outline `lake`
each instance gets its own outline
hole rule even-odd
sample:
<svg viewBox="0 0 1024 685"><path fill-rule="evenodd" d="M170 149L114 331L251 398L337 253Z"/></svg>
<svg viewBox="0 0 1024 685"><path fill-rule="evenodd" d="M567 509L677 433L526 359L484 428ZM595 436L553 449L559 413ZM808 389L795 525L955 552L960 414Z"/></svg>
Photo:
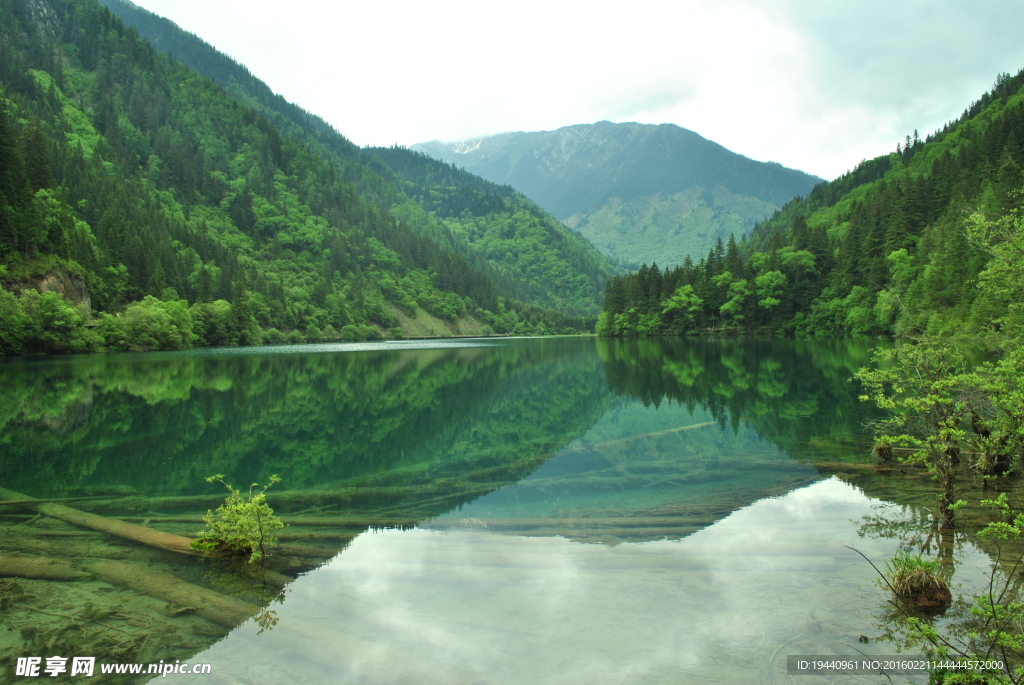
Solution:
<svg viewBox="0 0 1024 685"><path fill-rule="evenodd" d="M880 566L901 546L927 545L931 485L916 475L878 467L872 456L869 421L877 417L849 377L870 359L870 341L616 340L573 337L301 346L15 360L0 363L0 487L20 497L59 499L64 507L191 537L227 492L204 479L214 474L241 488L279 476L267 499L286 523L279 550L257 571L154 548L37 513L23 503L0 506L0 576L12 559L68 559L76 580L0 577L0 666L12 673L18 657L93 656L101 663L211 664L205 683L593 683L784 683L788 654L894 654L899 629L874 570L851 546ZM966 537L947 553L956 593L967 596L985 585L990 558ZM237 613L211 617L205 602L167 593L179 586L204 591ZM879 676L799 676L800 683L883 682ZM145 682L154 676L98 675L89 682ZM924 676L893 676L893 682L926 682ZM122 569L132 580L114 581L108 569ZM195 679L170 672L169 681Z"/></svg>

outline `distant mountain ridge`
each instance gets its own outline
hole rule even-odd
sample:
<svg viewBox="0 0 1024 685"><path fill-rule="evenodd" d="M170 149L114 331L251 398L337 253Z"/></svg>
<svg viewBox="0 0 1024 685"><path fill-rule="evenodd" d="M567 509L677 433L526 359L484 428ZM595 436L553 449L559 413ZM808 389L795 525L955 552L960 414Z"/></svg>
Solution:
<svg viewBox="0 0 1024 685"><path fill-rule="evenodd" d="M720 237L744 233L794 197L806 194L823 179L773 162L759 162L736 153L675 124L601 123L567 126L554 131L514 132L457 142L429 141L410 148L464 168L495 183L510 185L591 240L605 253L631 262L680 263L688 253L696 260Z"/></svg>

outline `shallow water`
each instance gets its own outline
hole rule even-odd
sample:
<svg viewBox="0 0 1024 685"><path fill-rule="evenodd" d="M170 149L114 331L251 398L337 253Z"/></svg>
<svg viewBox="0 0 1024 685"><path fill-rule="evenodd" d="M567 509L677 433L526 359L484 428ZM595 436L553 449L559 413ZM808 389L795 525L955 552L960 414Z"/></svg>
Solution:
<svg viewBox="0 0 1024 685"><path fill-rule="evenodd" d="M269 610L278 624L219 626L151 591L132 591L98 577L73 582L18 578L0 581L5 631L0 630L0 668L12 668L15 657L67 652L110 662L203 662L212 664L211 683L785 683L787 654L891 654L885 596L871 567L847 545L880 564L902 541L876 531L915 530L930 492L917 481L875 471L863 426L872 416L848 378L868 358L866 342L618 341L561 339L337 345L17 361L0 364L0 383L11 390L0 401L0 486L36 498L66 498L68 506L190 536L224 494L202 480L214 472L239 485L281 475L268 500L289 523L281 542L308 550L277 555L268 562L278 585L241 577L235 571L34 515L20 505L0 507L0 554L68 558L81 567L101 558L122 560L144 573L164 573ZM956 548L954 582L966 596L984 585L989 558L966 540ZM878 677L858 676L841 682L878 682Z"/></svg>
<svg viewBox="0 0 1024 685"><path fill-rule="evenodd" d="M875 635L876 614L886 598L861 559L842 545L857 545L868 557L881 558L895 551L891 541L860 541L852 525L874 502L834 478L757 502L682 540L604 545L574 543L561 537L536 537L490 532L484 519L463 530L388 531L360 536L344 554L294 583L278 611L283 618L275 630L261 635L249 624L195 659L218 665L214 682L293 683L366 682L622 683L785 682L786 654L852 653L852 645L869 653L892 652L877 645L858 644L860 634ZM323 631L323 641L307 642L301 636ZM838 682L803 675L807 682Z"/></svg>

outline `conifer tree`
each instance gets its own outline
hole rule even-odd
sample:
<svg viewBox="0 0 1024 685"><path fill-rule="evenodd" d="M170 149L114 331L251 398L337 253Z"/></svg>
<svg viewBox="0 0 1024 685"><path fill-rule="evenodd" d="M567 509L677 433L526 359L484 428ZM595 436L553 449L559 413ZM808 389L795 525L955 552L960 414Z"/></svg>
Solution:
<svg viewBox="0 0 1024 685"><path fill-rule="evenodd" d="M22 141L22 157L24 161L25 173L29 185L29 189L33 192L45 188L50 188L53 183L50 171L49 154L41 122L37 117L31 123Z"/></svg>
<svg viewBox="0 0 1024 685"><path fill-rule="evenodd" d="M208 268L204 265L200 270L198 280L199 302L206 303L213 301L213 281Z"/></svg>

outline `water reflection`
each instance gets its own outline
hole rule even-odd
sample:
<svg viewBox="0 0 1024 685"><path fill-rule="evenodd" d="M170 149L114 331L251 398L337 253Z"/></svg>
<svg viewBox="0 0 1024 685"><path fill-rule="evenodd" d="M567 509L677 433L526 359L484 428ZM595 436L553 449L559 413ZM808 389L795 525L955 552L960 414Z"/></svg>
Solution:
<svg viewBox="0 0 1024 685"><path fill-rule="evenodd" d="M854 543L875 559L896 549L894 539L857 537L857 521L884 500L900 501L900 487L870 464L861 426L872 417L847 379L867 358L867 343L767 341L621 341L568 339L349 349L329 346L226 354L130 355L0 364L0 383L13 391L0 398L0 486L35 497L73 497L67 506L171 533L190 536L223 495L201 478L219 471L232 483L263 482L273 472L285 480L269 501L288 524L279 551L262 578L246 578L197 560L131 543L12 506L0 506L0 549L30 556L127 562L142 576L166 574L260 610L284 590L283 602L268 605L280 622L267 632L248 620L221 641L225 630L145 584L133 591L99 579L67 583L25 578L0 583L8 608L4 620L26 638L0 643L0 658L23 654L38 638L81 639L71 628L88 607L122 607L104 620L130 636L116 646L90 646L110 660L190 659L214 663L215 682L593 682L773 682L787 653L831 653L876 628L881 598L870 570L841 544Z"/></svg>
<svg viewBox="0 0 1024 685"><path fill-rule="evenodd" d="M609 396L594 355L578 355L579 343L555 341L549 344L455 344L442 350L431 344L422 349L327 351L323 345L290 354L219 355L216 351L173 356L117 355L0 365L0 385L14 389L0 400L0 467L7 487L42 497L110 492L174 495L207 492L202 476L222 472L233 482L264 481L271 472L280 474L289 490L404 471L406 482L434 466L421 480L457 474L464 460L495 466L514 461L516 448L538 453L585 429L601 412Z"/></svg>
<svg viewBox="0 0 1024 685"><path fill-rule="evenodd" d="M444 682L631 683L784 683L786 654L853 653L851 645L868 653L888 653L892 646L859 642L861 634L877 635L877 615L886 598L859 557L843 546L850 543L876 559L893 553L895 542L884 539L860 539L852 522L881 504L835 478L775 498L763 499L682 540L613 546L576 544L559 537L506 536L485 529L390 531L360 536L342 556L291 585L279 630L259 638L248 625L197 658L217 664L216 683ZM810 683L867 681L863 678L839 680L802 676ZM325 640L303 644L301 635L324 632Z"/></svg>

